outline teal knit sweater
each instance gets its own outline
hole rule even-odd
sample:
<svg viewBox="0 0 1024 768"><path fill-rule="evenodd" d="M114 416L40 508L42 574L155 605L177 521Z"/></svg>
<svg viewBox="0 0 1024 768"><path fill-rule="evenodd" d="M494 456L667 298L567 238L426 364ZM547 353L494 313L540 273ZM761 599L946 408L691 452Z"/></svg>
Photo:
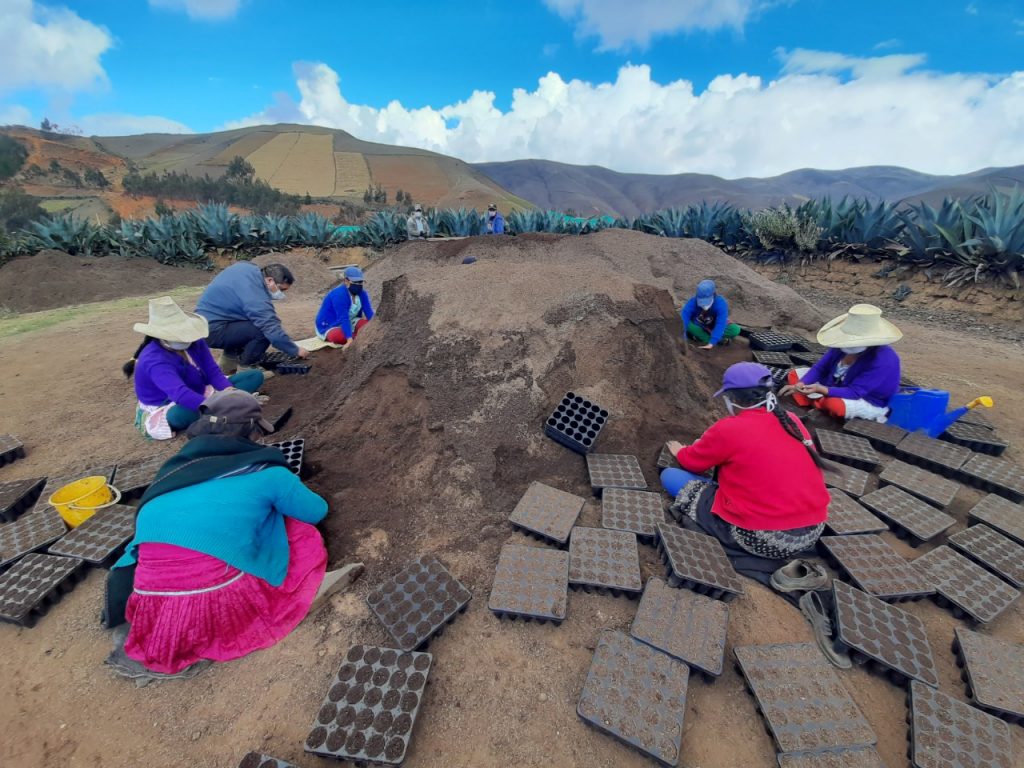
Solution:
<svg viewBox="0 0 1024 768"><path fill-rule="evenodd" d="M152 499L141 508L136 525L136 532L124 555L113 567L129 566L136 562L138 546L143 543L160 543L176 545L215 557L244 572L261 578L276 587L283 583L289 566L289 548L284 522L285 515L314 524L326 517L327 502L302 484L297 476L284 467L274 466L257 472L215 479L178 489Z"/></svg>

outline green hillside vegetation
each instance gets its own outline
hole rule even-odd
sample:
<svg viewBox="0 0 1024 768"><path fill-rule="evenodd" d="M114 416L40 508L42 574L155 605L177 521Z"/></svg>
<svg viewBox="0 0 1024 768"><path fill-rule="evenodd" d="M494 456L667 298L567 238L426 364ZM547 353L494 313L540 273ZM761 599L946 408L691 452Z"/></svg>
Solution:
<svg viewBox="0 0 1024 768"><path fill-rule="evenodd" d="M5 180L11 178L21 169L28 157L28 152L24 146L14 138L4 135L0 135L0 180Z"/></svg>

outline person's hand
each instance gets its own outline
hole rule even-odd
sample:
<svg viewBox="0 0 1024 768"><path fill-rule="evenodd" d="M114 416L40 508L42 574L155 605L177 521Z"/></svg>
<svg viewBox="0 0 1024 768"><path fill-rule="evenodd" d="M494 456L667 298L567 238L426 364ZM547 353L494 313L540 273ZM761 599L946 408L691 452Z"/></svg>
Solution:
<svg viewBox="0 0 1024 768"><path fill-rule="evenodd" d="M300 346L298 347L298 351L296 356L300 359L305 359L309 357L310 353L308 350Z"/></svg>
<svg viewBox="0 0 1024 768"><path fill-rule="evenodd" d="M799 384L788 384L784 386L779 390L778 394L781 398L789 395L798 390Z"/></svg>
<svg viewBox="0 0 1024 768"><path fill-rule="evenodd" d="M708 350L714 349L714 345L709 343L710 344L703 345L699 347L699 349Z"/></svg>
<svg viewBox="0 0 1024 768"><path fill-rule="evenodd" d="M666 449L668 450L673 457L677 456L678 452L684 447L680 442L676 441L667 441L665 444Z"/></svg>
<svg viewBox="0 0 1024 768"><path fill-rule="evenodd" d="M795 385L797 391L805 395L815 394L828 395L828 388L819 383L807 384L800 382Z"/></svg>

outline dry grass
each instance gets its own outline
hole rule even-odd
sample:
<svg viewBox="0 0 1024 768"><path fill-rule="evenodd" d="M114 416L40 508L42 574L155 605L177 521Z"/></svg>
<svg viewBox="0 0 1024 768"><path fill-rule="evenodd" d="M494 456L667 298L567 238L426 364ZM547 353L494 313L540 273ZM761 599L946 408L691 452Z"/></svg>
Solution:
<svg viewBox="0 0 1024 768"><path fill-rule="evenodd" d="M334 192L335 182L335 167L332 145L332 136L325 134L300 133L286 157L284 162L273 175L271 182L273 186L285 192L302 195L307 193L319 197L331 196Z"/></svg>
<svg viewBox="0 0 1024 768"><path fill-rule="evenodd" d="M263 132L258 132L246 135L231 144L208 161L207 165L227 166L234 157L239 156L246 158L274 138L274 134Z"/></svg>
<svg viewBox="0 0 1024 768"><path fill-rule="evenodd" d="M365 156L360 153L352 152L334 152L335 176L334 196L347 196L360 195L371 185L371 177Z"/></svg>

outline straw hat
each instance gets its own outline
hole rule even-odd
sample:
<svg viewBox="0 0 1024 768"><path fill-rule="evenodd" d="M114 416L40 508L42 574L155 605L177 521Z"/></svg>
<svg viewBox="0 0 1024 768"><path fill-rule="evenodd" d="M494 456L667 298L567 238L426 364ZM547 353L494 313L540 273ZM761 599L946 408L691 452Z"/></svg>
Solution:
<svg viewBox="0 0 1024 768"><path fill-rule="evenodd" d="M199 315L185 312L169 296L149 300L149 323L135 323L133 330L164 341L190 343L209 336L208 320Z"/></svg>
<svg viewBox="0 0 1024 768"><path fill-rule="evenodd" d="M817 341L824 346L832 348L888 345L901 339L903 335L895 325L881 317L882 309L868 304L858 304L851 307L849 311L825 324L817 333Z"/></svg>

